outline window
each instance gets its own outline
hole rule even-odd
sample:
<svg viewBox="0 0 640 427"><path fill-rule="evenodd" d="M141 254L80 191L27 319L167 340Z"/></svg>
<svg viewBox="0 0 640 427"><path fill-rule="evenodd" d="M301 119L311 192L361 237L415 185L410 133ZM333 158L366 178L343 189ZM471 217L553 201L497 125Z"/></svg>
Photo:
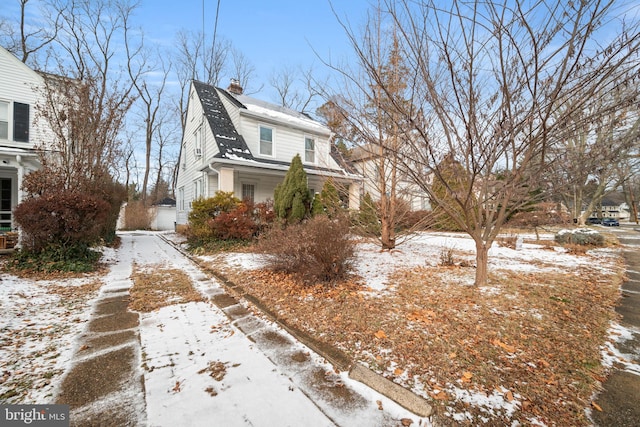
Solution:
<svg viewBox="0 0 640 427"><path fill-rule="evenodd" d="M29 142L29 105L20 103L14 102L14 133L13 137L14 141L23 142Z"/></svg>
<svg viewBox="0 0 640 427"><path fill-rule="evenodd" d="M8 102L4 102L0 101L0 139L8 139L8 116L9 106Z"/></svg>
<svg viewBox="0 0 640 427"><path fill-rule="evenodd" d="M305 137L305 162L311 163L315 163L315 141L314 139L309 137Z"/></svg>
<svg viewBox="0 0 640 427"><path fill-rule="evenodd" d="M260 138L260 144L259 151L261 155L269 156L273 156L273 129L265 126L259 126Z"/></svg>
<svg viewBox="0 0 640 427"><path fill-rule="evenodd" d="M201 179L199 179L194 182L194 200L203 197L203 183Z"/></svg>
<svg viewBox="0 0 640 427"><path fill-rule="evenodd" d="M195 140L194 147L194 153L196 157L201 157L202 155L202 135L203 135L202 131L202 127L199 127L194 134L194 142Z"/></svg>
<svg viewBox="0 0 640 427"><path fill-rule="evenodd" d="M252 203L255 199L254 200L255 193L255 185L253 184L244 184L243 182L242 187L242 200L250 200Z"/></svg>
<svg viewBox="0 0 640 427"><path fill-rule="evenodd" d="M182 186L178 191L178 204L179 210L185 210L184 197L184 189Z"/></svg>

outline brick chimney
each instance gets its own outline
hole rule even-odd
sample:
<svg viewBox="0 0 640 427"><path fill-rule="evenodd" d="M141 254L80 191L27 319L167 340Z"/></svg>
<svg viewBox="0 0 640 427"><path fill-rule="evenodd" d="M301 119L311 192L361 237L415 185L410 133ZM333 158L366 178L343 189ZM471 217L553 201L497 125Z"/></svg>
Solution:
<svg viewBox="0 0 640 427"><path fill-rule="evenodd" d="M238 95L242 95L243 93L243 89L238 79L231 78L229 88L228 86L227 91L233 94Z"/></svg>

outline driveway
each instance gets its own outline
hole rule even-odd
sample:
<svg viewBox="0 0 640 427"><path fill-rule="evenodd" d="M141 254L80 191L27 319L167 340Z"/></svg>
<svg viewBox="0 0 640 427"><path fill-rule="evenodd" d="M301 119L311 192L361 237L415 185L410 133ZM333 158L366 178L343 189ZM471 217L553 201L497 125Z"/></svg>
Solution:
<svg viewBox="0 0 640 427"><path fill-rule="evenodd" d="M221 285L156 233L122 233L122 243L93 307L91 319L77 344L72 367L64 377L56 403L70 404L72 425L165 426L185 425L192 426L395 426L410 422L425 426L429 424L373 390L351 379L343 372L335 372L330 364L276 325L251 311L250 307L228 294ZM149 313L139 314L128 310L131 271L143 268L178 268L187 273L195 287L209 297L207 302L174 305Z"/></svg>

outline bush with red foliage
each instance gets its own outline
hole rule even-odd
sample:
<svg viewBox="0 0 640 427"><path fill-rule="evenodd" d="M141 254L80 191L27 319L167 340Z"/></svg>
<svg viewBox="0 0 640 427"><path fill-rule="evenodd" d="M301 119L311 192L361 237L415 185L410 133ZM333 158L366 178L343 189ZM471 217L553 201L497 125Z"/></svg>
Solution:
<svg viewBox="0 0 640 427"><path fill-rule="evenodd" d="M256 223L252 217L252 213L249 209L247 203L240 203L237 207L227 212L221 212L213 218L209 220L209 225L213 231L215 237L222 240L228 240L239 239L246 240L252 238L257 231L258 227Z"/></svg>
<svg viewBox="0 0 640 427"><path fill-rule="evenodd" d="M67 246L80 244L89 246L99 241L109 217L110 204L101 199L84 193L69 191L65 191L58 193L48 192L40 196L32 197L25 200L14 209L14 218L21 228L23 233L22 242L25 249L35 252L39 252L51 245Z"/></svg>

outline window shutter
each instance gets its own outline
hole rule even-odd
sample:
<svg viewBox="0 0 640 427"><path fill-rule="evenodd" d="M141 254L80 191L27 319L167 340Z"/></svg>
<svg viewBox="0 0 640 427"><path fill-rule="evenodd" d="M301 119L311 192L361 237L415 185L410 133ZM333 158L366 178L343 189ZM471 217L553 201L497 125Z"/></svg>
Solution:
<svg viewBox="0 0 640 427"><path fill-rule="evenodd" d="M14 141L23 142L29 142L29 105L20 103L14 102Z"/></svg>

